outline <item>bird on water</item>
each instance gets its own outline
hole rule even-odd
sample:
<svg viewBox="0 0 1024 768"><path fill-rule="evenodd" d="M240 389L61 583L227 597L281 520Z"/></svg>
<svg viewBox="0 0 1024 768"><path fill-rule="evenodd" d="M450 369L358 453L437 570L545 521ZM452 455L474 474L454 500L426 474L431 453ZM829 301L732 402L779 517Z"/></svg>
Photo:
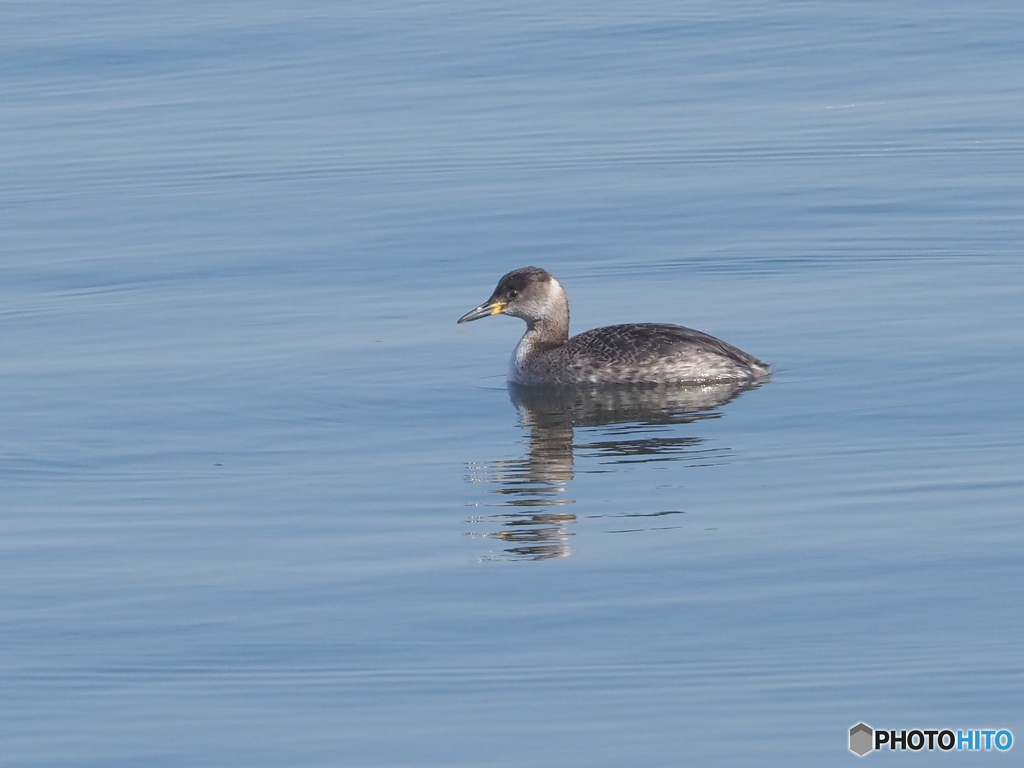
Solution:
<svg viewBox="0 0 1024 768"><path fill-rule="evenodd" d="M527 330L515 349L509 368L508 381L523 384L705 384L724 382L758 383L768 379L771 367L755 357L706 333L677 325L650 323L611 325L569 337L569 308L564 288L550 273L537 267L524 267L503 275L489 300L459 318L458 324L498 314L522 318L527 324Z"/></svg>

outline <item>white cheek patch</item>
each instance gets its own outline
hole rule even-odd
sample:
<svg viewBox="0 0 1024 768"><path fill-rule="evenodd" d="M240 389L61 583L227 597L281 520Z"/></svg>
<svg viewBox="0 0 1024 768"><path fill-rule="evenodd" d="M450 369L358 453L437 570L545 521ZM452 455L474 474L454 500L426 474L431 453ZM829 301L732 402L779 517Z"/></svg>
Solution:
<svg viewBox="0 0 1024 768"><path fill-rule="evenodd" d="M556 279L552 278L546 286L543 299L540 303L540 312L541 316L549 316L557 311L559 304L565 301L564 296L564 290L560 284Z"/></svg>

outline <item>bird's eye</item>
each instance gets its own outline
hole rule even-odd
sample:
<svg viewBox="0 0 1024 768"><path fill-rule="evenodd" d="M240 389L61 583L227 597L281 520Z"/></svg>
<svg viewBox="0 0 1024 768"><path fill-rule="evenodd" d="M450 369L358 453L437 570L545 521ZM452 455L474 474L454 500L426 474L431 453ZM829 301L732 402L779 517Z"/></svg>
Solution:
<svg viewBox="0 0 1024 768"><path fill-rule="evenodd" d="M508 293L509 298L512 299L517 297L519 293L519 291L515 289L511 289Z"/></svg>

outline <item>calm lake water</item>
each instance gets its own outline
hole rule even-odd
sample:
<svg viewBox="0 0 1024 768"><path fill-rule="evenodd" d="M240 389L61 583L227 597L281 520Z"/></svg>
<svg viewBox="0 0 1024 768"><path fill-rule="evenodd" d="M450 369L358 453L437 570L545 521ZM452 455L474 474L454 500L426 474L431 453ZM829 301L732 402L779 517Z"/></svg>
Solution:
<svg viewBox="0 0 1024 768"><path fill-rule="evenodd" d="M0 321L0 763L11 766L824 766L851 759L846 733L859 720L880 728L1005 728L1024 739L1024 418L1020 404L1024 368L1024 13L1017 2L591 3L44 2L8 2L0 14ZM523 323L504 317L455 326L509 268L545 266L567 287L576 331L622 321L676 322L711 332L773 364L773 380L748 392L576 393L552 398L506 388L504 374ZM986 758L1010 765L1019 747ZM870 760L912 760L888 750Z"/></svg>

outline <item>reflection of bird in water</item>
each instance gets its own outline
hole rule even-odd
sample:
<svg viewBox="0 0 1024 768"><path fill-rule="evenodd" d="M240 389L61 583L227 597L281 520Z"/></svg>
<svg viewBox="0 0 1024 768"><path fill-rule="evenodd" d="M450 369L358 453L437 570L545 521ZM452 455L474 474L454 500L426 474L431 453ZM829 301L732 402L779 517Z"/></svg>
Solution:
<svg viewBox="0 0 1024 768"><path fill-rule="evenodd" d="M527 330L517 346L510 365L509 381L524 384L597 384L759 382L767 380L770 370L768 365L741 350L705 333L677 325L648 323L607 326L569 337L569 310L566 295L560 283L546 271L533 266L515 270L503 276L488 301L461 317L459 324L496 314L506 314L526 320Z"/></svg>
<svg viewBox="0 0 1024 768"><path fill-rule="evenodd" d="M519 412L522 426L528 430L527 451L524 457L475 466L473 481L491 482L505 512L480 519L502 525L500 530L482 536L517 545L485 559L546 559L571 554L568 542L572 534L568 527L576 522L576 514L551 511L550 507L575 503L565 495L574 476L575 452L583 451L607 464L646 461L684 461L689 465L719 463L728 456L729 448L705 449L702 437L678 434L675 426L722 416L717 408L758 384L733 382L698 386L509 386L510 397ZM575 443L576 427L599 432L599 439L580 444ZM680 513L663 511L651 513L622 513L612 516L642 519Z"/></svg>
<svg viewBox="0 0 1024 768"><path fill-rule="evenodd" d="M571 479L575 450L589 450L614 463L649 460L686 460L690 463L707 463L714 459L701 446L703 438L666 431L665 427L721 417L716 409L758 384L729 382L710 385L681 385L546 386L542 387L509 385L510 398L519 412L522 424L530 430L528 462L532 479ZM576 444L574 428L601 427L601 439L582 445ZM729 449L716 449L715 453L721 454Z"/></svg>
<svg viewBox="0 0 1024 768"><path fill-rule="evenodd" d="M757 388L760 384L749 382L722 382L711 384L677 385L655 385L527 386L512 384L508 387L511 400L518 410L525 426L545 428L603 426L627 423L656 424L681 424L721 416L714 409L727 403L746 391Z"/></svg>

